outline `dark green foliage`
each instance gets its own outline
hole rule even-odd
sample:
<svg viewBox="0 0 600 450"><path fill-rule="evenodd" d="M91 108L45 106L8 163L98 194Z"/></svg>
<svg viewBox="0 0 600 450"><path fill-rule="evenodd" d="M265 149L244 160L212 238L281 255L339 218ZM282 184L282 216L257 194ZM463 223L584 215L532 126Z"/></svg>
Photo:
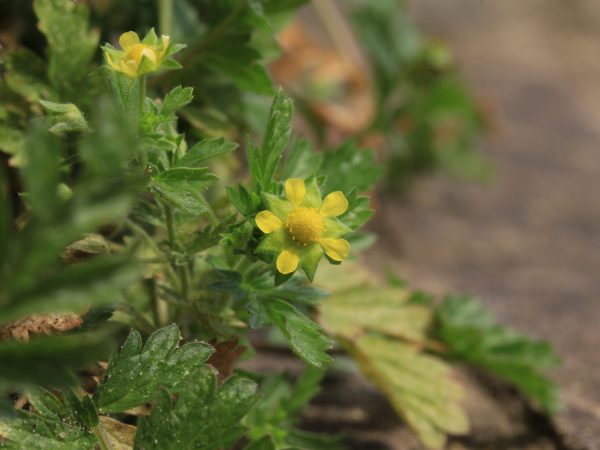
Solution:
<svg viewBox="0 0 600 450"><path fill-rule="evenodd" d="M291 130L292 101L280 90L275 97L271 109L269 116L262 146L259 148L248 142L247 155L252 177L256 187L260 190L268 192L273 192L273 178L279 164L282 155L287 145Z"/></svg>
<svg viewBox="0 0 600 450"><path fill-rule="evenodd" d="M295 429L294 426L299 419L300 413L320 389L320 383L325 371L321 369L308 366L297 382L293 383L284 375L269 375L260 383L260 390L263 395L261 399L244 419L243 423L250 429L248 435L251 442L244 450L254 450L261 449L278 450L300 448L319 450L331 450L339 448L339 438L318 435Z"/></svg>
<svg viewBox="0 0 600 450"><path fill-rule="evenodd" d="M556 387L552 381L543 375L542 371L558 364L558 359L549 344L531 339L504 326L495 324L491 315L479 302L467 297L447 297L437 310L437 323L436 332L443 341L449 345L453 356L482 367L512 382L528 396L547 411L552 412L558 408Z"/></svg>
<svg viewBox="0 0 600 450"><path fill-rule="evenodd" d="M234 376L226 380L223 385L217 386L216 377L211 369L205 368L173 391L178 394L174 400L166 390L160 390L155 399L153 411L150 416L141 418L134 448L148 450L154 449L167 450L200 448L204 450L215 450L223 448L231 448L246 430L239 423L257 400L255 383L239 376Z"/></svg>
<svg viewBox="0 0 600 450"><path fill-rule="evenodd" d="M264 303L264 308L271 321L277 326L287 339L292 349L296 354L307 362L315 366L320 367L331 362L332 358L325 352L332 347L333 341L324 335L317 324L313 322L289 303L285 301L272 299Z"/></svg>
<svg viewBox="0 0 600 450"><path fill-rule="evenodd" d="M29 400L38 413L19 411L17 418L7 423L0 423L0 433L9 438L10 442L0 443L0 448L15 449L64 450L86 450L95 448L98 439L90 429L98 423L98 416L94 405L88 396L79 399L73 392L68 390L64 391L64 400L60 399L52 393L43 389L38 389L29 393Z"/></svg>
<svg viewBox="0 0 600 450"><path fill-rule="evenodd" d="M338 190L347 193L354 190L360 193L369 190L379 178L381 173L381 169L375 162L372 150L358 148L354 141L348 141L336 149L324 152L322 166L319 173L327 177L322 187L324 194Z"/></svg>
<svg viewBox="0 0 600 450"><path fill-rule="evenodd" d="M111 358L104 380L99 386L95 396L95 401L101 411L106 413L123 411L139 405L152 399L159 386L169 389L178 389L178 385L184 381L202 367L213 350L209 345L199 342L191 342L179 347L178 344L181 337L178 327L174 324L158 330L149 337L142 349L142 340L140 334L134 329L130 334L120 352Z"/></svg>

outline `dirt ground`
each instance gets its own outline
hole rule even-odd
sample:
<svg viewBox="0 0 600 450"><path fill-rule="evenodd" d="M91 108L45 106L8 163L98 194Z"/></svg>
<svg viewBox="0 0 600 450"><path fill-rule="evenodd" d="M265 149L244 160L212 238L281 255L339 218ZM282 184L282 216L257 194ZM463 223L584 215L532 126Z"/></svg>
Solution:
<svg viewBox="0 0 600 450"><path fill-rule="evenodd" d="M487 439L502 432L502 417L510 410L486 394L486 399L474 403L473 416L489 415L486 444L476 445L477 435L468 442L454 442L450 448L526 449L532 448L600 449L600 202L598 198L600 164L600 6L591 1L568 2L563 0L500 1L482 0L414 0L414 14L430 33L444 39L455 52L457 61L476 93L495 108L497 131L480 146L495 168L495 175L485 184L465 183L438 177L419 182L405 198L384 197L372 226L382 237L370 254L370 263L381 265L383 253L398 273L414 286L438 293L458 292L474 294L490 306L500 320L552 343L565 362L553 375L560 385L565 409L552 423L542 423L523 409L521 415L509 417L508 439ZM386 448L414 448L396 440ZM500 403L507 401L506 392L500 395Z"/></svg>

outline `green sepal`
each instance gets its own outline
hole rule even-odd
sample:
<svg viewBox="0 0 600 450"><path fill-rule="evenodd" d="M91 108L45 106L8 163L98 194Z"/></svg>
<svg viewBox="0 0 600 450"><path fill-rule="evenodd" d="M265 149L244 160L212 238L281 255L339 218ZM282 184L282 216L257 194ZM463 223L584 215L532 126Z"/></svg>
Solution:
<svg viewBox="0 0 600 450"><path fill-rule="evenodd" d="M139 68L138 69L138 74L141 75L151 72L155 70L156 70L156 64L150 60L150 59L145 56L142 56L142 57Z"/></svg>
<svg viewBox="0 0 600 450"><path fill-rule="evenodd" d="M281 220L285 220L288 215L292 210L292 206L290 202L282 199L276 195L264 193L263 197L268 209L276 216Z"/></svg>
<svg viewBox="0 0 600 450"><path fill-rule="evenodd" d="M319 188L315 177L311 177L305 181L305 196L302 202L302 206L311 207L320 210L322 205L322 201L321 192Z"/></svg>
<svg viewBox="0 0 600 450"><path fill-rule="evenodd" d="M278 286L284 283L290 279L291 279L295 272L295 271L291 273L288 274L284 274L280 273L275 267L275 278L274 283L275 281L275 286Z"/></svg>
<svg viewBox="0 0 600 450"><path fill-rule="evenodd" d="M159 39L153 27L146 33L146 34L142 40L141 43L153 46L157 45L159 41Z"/></svg>
<svg viewBox="0 0 600 450"><path fill-rule="evenodd" d="M342 236L346 235L352 232L352 229L350 228L338 219L334 217L328 217L324 219L325 225L322 237L325 238L338 238Z"/></svg>
<svg viewBox="0 0 600 450"><path fill-rule="evenodd" d="M312 282L314 278L318 265L324 253L322 248L319 243L315 243L303 248L298 252L301 266L308 279Z"/></svg>
<svg viewBox="0 0 600 450"><path fill-rule="evenodd" d="M256 252L261 253L278 253L280 252L289 246L289 239L283 228L268 234L265 236L256 249Z"/></svg>

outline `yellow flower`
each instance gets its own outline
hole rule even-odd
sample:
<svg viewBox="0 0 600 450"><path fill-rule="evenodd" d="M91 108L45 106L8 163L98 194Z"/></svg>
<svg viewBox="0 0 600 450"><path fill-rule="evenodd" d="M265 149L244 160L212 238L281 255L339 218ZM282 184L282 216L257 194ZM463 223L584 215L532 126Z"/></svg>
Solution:
<svg viewBox="0 0 600 450"><path fill-rule="evenodd" d="M168 53L169 48L169 37L164 35L159 39L152 29L141 42L137 33L130 31L122 34L119 39L119 44L122 50L118 50L109 45L103 47L106 57L107 63L116 71L123 73L128 76L134 78L159 69Z"/></svg>
<svg viewBox="0 0 600 450"><path fill-rule="evenodd" d="M258 252L278 253L276 264L277 270L282 274L292 274L300 265L309 279L313 279L316 268L324 252L332 261L341 261L347 258L350 248L349 243L340 237L352 231L336 218L345 213L348 207L348 201L342 192L338 191L330 193L323 199L314 179L309 183L299 178L292 178L285 181L285 192L287 201L273 195L265 194L269 210L259 212L255 219L258 228L267 235L257 248Z"/></svg>

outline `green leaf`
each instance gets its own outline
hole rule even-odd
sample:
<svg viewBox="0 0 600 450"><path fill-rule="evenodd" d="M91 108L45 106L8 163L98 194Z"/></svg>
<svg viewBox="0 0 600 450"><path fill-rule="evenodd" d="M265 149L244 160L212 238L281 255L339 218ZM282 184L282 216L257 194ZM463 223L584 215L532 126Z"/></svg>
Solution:
<svg viewBox="0 0 600 450"><path fill-rule="evenodd" d="M149 337L142 349L142 339L137 331L133 330L127 339L120 352L116 354L110 359L105 377L99 386L94 398L96 403L101 411L106 413L121 412L151 400L154 396L158 387L162 386L168 389L176 389L187 378L194 375L204 364L213 350L209 345L201 342L191 342L179 347L178 343L181 338L177 325L173 324L158 330Z"/></svg>
<svg viewBox="0 0 600 450"><path fill-rule="evenodd" d="M38 26L47 39L49 46L49 63L48 74L53 85L61 94L63 100L77 101L78 90L84 88L85 81L89 74L87 67L98 49L99 34L98 30L89 31L89 9L86 3L75 3L69 0L34 0L34 10L39 21Z"/></svg>
<svg viewBox="0 0 600 450"><path fill-rule="evenodd" d="M183 88L181 86L177 86L168 93L166 95L164 99L163 105L160 111L162 115L163 114L168 115L176 112L183 107L189 103L193 100L193 88L189 87Z"/></svg>
<svg viewBox="0 0 600 450"><path fill-rule="evenodd" d="M58 196L59 172L59 164L62 150L58 140L50 136L40 128L36 128L29 134L25 143L25 158L26 162L22 170L22 174L25 188L28 193L27 201L31 206L32 213L44 221L51 221L60 211L59 206L60 200Z"/></svg>
<svg viewBox="0 0 600 450"><path fill-rule="evenodd" d="M253 179L256 185L260 186L265 191L269 191L273 183L273 179L283 152L286 148L291 131L291 119L293 108L292 101L286 97L282 90L279 90L274 99L270 112L265 132L263 144L260 149L255 148L252 144L248 145L247 150L248 158Z"/></svg>
<svg viewBox="0 0 600 450"><path fill-rule="evenodd" d="M75 378L70 373L70 369L77 369L90 362L96 361L106 357L112 344L105 334L93 333L78 333L80 334L51 337L41 336L26 342L14 340L0 341L0 361L2 361L2 370L0 374L0 383L9 384L13 386L25 386L35 384L42 384L50 386L63 386L75 383Z"/></svg>
<svg viewBox="0 0 600 450"><path fill-rule="evenodd" d="M280 178L283 180L290 178L308 178L315 175L321 166L323 157L322 153L317 153L312 150L309 140L298 140L294 145L286 157L280 173Z"/></svg>
<svg viewBox="0 0 600 450"><path fill-rule="evenodd" d="M6 153L13 155L19 154L23 150L25 137L24 133L20 130L8 126L0 125L0 150Z"/></svg>
<svg viewBox="0 0 600 450"><path fill-rule="evenodd" d="M42 98L55 98L56 94L50 85L46 72L46 67L44 62L38 55L28 49L23 49L15 52L10 52L4 55L4 63L6 71L4 78L6 85L14 92L21 96L30 103L34 104Z"/></svg>
<svg viewBox="0 0 600 450"><path fill-rule="evenodd" d="M552 381L543 375L543 370L557 365L559 360L548 343L534 340L500 325L495 324L491 315L483 306L475 300L467 297L447 297L437 310L438 325L436 331L440 338L449 345L454 356L470 363L484 368L503 377L513 383L523 392L548 412L556 412L559 406L556 387Z"/></svg>
<svg viewBox="0 0 600 450"><path fill-rule="evenodd" d="M354 286L342 283L335 294L321 301L319 318L324 328L337 339L358 363L362 371L388 398L397 412L417 434L426 446L433 449L443 448L446 434L462 434L468 431L468 420L460 405L463 394L462 388L454 379L451 368L441 358L423 353L428 343L426 339L432 316L430 306L412 303L412 295L404 289L392 287L383 288L373 283L365 269L355 268L340 278L357 280L366 279L363 283ZM353 269L347 265L345 270Z"/></svg>
<svg viewBox="0 0 600 450"><path fill-rule="evenodd" d="M7 290L14 299L10 303L0 304L2 311L1 324L34 313L76 311L91 305L114 302L120 295L123 290L139 278L140 269L130 264L130 259L126 257L107 256L94 258L88 262L73 265L51 274L39 274L37 282L21 286L15 284L9 285Z"/></svg>
<svg viewBox="0 0 600 450"><path fill-rule="evenodd" d="M410 302L411 293L405 289L390 287L382 287L375 289L371 286L367 285L351 289L326 298L321 302L319 320L323 327L331 333L349 339L355 338L368 331L417 342L425 340L427 330L432 318L432 311L428 307Z"/></svg>
<svg viewBox="0 0 600 450"><path fill-rule="evenodd" d="M297 432L294 428L294 424L298 421L301 412L308 403L320 390L320 383L325 371L308 365L296 383L292 383L288 376L282 375L268 375L260 384L261 399L244 419L243 423L249 428L248 437L253 443L245 449L268 448L279 449L296 448L290 441L295 441ZM318 436L310 434L311 438ZM304 448L314 448L312 447L300 447Z"/></svg>
<svg viewBox="0 0 600 450"><path fill-rule="evenodd" d="M334 191L339 190L347 194L353 189L360 193L369 190L379 178L381 174L381 170L374 160L374 155L372 151L368 149L361 149L357 147L354 141L348 141L336 149L324 152L323 162L320 173L327 177L325 182L322 187L324 194Z"/></svg>
<svg viewBox="0 0 600 450"><path fill-rule="evenodd" d="M181 209L191 214L200 215L207 211L207 207L206 202L201 193L204 190L217 179L216 175L210 173L208 168L194 168L180 167L167 170L158 174L153 180L151 184L152 188L165 198Z"/></svg>
<svg viewBox="0 0 600 450"><path fill-rule="evenodd" d="M161 390L156 397L151 416L140 418L135 443L135 450L173 450L199 448L205 450L216 450L224 448L232 448L244 432L244 427L240 426L240 421L250 409L257 399L255 382L235 375L227 379L221 386L217 387L216 376L211 369L205 368L178 387L176 401L168 392Z"/></svg>
<svg viewBox="0 0 600 450"><path fill-rule="evenodd" d="M106 66L101 70L104 77L108 83L112 92L112 96L120 112L124 115L128 115L132 117L137 117L139 113L139 79L129 77Z"/></svg>
<svg viewBox="0 0 600 450"><path fill-rule="evenodd" d="M62 401L49 391L41 390L30 392L29 398L37 413L19 410L15 419L0 419L0 437L10 441L1 448L18 449L60 450L88 450L95 449L98 442L91 429L98 421L98 417L90 398L84 395L82 400L69 391L64 392L64 400Z"/></svg>
<svg viewBox="0 0 600 450"><path fill-rule="evenodd" d="M213 138L200 141L189 149L187 151L184 156L177 161L176 166L179 167L194 167L203 162L209 159L232 151L237 148L237 144L232 142L227 141L223 138Z"/></svg>
<svg viewBox="0 0 600 450"><path fill-rule="evenodd" d="M49 114L46 118L46 122L49 131L59 136L63 136L68 133L78 133L90 131L88 124L82 113L77 106L71 103L57 103L41 100L39 101Z"/></svg>
<svg viewBox="0 0 600 450"><path fill-rule="evenodd" d="M315 366L320 367L331 362L332 358L325 352L332 347L332 342L328 337L323 334L318 325L296 309L293 305L285 301L276 299L272 299L265 302L263 306L272 322L277 326L287 339L294 353L307 362Z"/></svg>
<svg viewBox="0 0 600 450"><path fill-rule="evenodd" d="M468 420L459 403L464 396L463 388L455 381L450 367L440 359L420 352L417 347L398 340L375 335L365 335L351 341L344 341L345 346L358 363L364 374L384 392L396 410L416 432L421 440L428 448L439 449L443 447L446 434L463 434L468 432L469 428Z"/></svg>

